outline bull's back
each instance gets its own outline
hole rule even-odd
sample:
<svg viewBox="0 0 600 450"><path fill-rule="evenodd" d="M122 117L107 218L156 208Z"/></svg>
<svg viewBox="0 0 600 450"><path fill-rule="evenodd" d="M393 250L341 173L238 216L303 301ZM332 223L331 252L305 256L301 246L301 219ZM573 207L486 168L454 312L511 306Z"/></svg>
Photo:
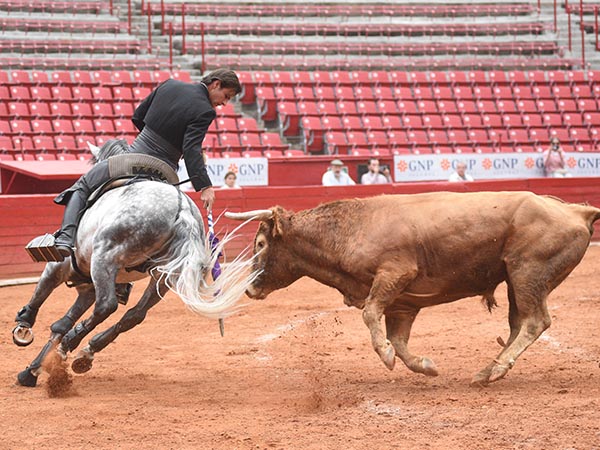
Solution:
<svg viewBox="0 0 600 450"><path fill-rule="evenodd" d="M449 299L488 292L505 279L507 274L506 260L551 258L562 251L567 242L575 236L581 243L574 253L573 259L582 257L589 240L591 223L599 210L595 208L569 204L549 197L538 196L529 192L502 192L448 193L444 192L412 195L383 196L365 200L364 206L368 210L369 222L375 231L368 240L362 256L385 252L393 257L402 259L418 268L418 276L407 289L418 294L443 292ZM366 270L376 271L375 266Z"/></svg>

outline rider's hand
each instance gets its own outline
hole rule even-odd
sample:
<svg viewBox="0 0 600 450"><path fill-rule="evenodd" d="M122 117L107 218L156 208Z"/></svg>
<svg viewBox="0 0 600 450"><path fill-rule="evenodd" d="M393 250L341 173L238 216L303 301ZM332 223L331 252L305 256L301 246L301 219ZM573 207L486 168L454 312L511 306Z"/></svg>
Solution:
<svg viewBox="0 0 600 450"><path fill-rule="evenodd" d="M213 187L207 187L201 191L201 195L200 197L203 203L205 208L209 211L211 211L215 198L215 193Z"/></svg>

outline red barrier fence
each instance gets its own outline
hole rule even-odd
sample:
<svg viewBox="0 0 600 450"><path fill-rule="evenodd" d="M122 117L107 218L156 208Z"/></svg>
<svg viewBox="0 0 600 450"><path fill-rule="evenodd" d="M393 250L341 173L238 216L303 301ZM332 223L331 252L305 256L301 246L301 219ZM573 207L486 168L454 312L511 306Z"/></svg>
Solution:
<svg viewBox="0 0 600 450"><path fill-rule="evenodd" d="M296 211L313 207L323 202L346 198L364 197L382 194L410 194L437 191L455 191L459 192L480 191L512 191L523 190L556 196L570 202L586 202L600 207L600 192L597 188L600 178L572 178L568 179L537 179L478 181L470 183L418 183L341 187L324 187L320 186L245 188L237 190L222 190L217 193L217 200L214 214L216 219L224 210L239 211L268 208L277 205ZM52 203L53 195L0 196L0 215L3 219L0 225L0 280L39 275L45 266L41 263L32 263L23 248L32 238L43 233L55 231L60 225L63 208ZM226 250L228 257L236 255L240 250L251 243L257 226L251 223L242 231L238 239L231 243ZM215 228L219 234L230 231L238 224L223 218L217 222ZM189 194L198 205L199 193ZM595 239L600 240L600 224L598 224Z"/></svg>

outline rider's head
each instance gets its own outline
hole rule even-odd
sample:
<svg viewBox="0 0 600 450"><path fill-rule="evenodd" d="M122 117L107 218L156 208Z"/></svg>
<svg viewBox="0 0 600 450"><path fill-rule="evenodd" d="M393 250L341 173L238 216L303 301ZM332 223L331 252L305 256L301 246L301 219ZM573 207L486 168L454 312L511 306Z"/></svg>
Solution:
<svg viewBox="0 0 600 450"><path fill-rule="evenodd" d="M214 107L224 105L242 90L240 82L234 71L227 69L218 69L204 76L201 81L207 86L209 93L209 98L212 106Z"/></svg>

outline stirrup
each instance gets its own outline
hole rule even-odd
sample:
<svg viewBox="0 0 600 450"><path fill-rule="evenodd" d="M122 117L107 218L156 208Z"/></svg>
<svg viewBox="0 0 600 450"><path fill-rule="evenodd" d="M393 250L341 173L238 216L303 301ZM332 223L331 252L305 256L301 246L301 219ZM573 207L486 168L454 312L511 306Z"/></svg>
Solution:
<svg viewBox="0 0 600 450"><path fill-rule="evenodd" d="M25 249L34 262L61 262L64 260L64 256L59 252L55 245L55 239L54 235L48 233L46 234L35 238L28 243Z"/></svg>

